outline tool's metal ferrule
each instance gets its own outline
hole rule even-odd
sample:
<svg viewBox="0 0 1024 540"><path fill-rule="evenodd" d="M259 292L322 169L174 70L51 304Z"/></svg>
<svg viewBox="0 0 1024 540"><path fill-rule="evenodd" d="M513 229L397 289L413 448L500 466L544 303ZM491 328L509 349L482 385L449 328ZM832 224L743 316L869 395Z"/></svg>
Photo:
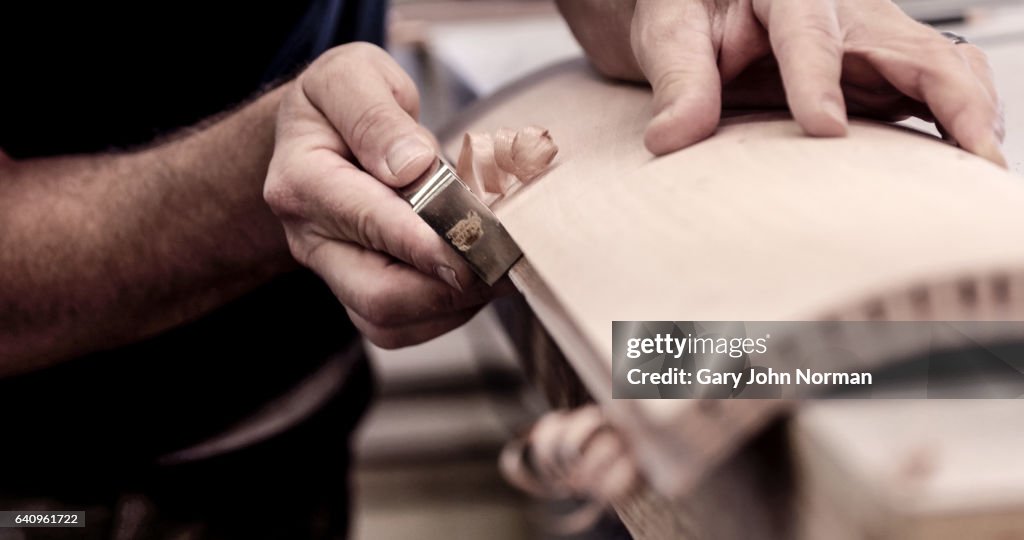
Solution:
<svg viewBox="0 0 1024 540"><path fill-rule="evenodd" d="M497 218L483 202L478 199L460 179L451 165L439 156L431 167L418 179L401 191L401 195L411 204L415 212L435 230L452 248L464 258L478 276L491 286L499 280L521 256L521 251Z"/></svg>
<svg viewBox="0 0 1024 540"><path fill-rule="evenodd" d="M425 174L418 180L404 190L403 194L417 213L440 191L449 185L455 180L459 180L453 169L443 159L438 159Z"/></svg>

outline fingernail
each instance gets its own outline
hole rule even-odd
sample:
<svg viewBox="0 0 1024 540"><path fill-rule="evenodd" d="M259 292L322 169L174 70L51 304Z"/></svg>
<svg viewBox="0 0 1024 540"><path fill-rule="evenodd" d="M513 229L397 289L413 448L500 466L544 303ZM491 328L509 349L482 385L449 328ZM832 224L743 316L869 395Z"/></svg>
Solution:
<svg viewBox="0 0 1024 540"><path fill-rule="evenodd" d="M388 151L386 157L387 164L392 174L399 179L407 179L403 176L403 172L409 174L407 170L415 161L433 153L433 150L420 138L414 135L407 135L394 143Z"/></svg>
<svg viewBox="0 0 1024 540"><path fill-rule="evenodd" d="M687 145L681 136L684 131L681 127L673 104L664 107L652 117L644 133L644 141L646 148L656 156L660 156L680 149Z"/></svg>
<svg viewBox="0 0 1024 540"><path fill-rule="evenodd" d="M670 106L665 107L658 112L652 117L651 124L662 123L670 120L675 114L674 108L670 104Z"/></svg>
<svg viewBox="0 0 1024 540"><path fill-rule="evenodd" d="M460 284L456 272L450 267L442 265L435 266L436 273L440 279L447 283L450 286L460 292L464 292Z"/></svg>
<svg viewBox="0 0 1024 540"><path fill-rule="evenodd" d="M833 119L842 130L841 134L845 133L845 127L848 120L844 104L832 99L828 99L823 102L822 107L823 112L828 116Z"/></svg>
<svg viewBox="0 0 1024 540"><path fill-rule="evenodd" d="M1008 164L1002 150L997 137L994 135L979 148L978 154L982 157L1005 169L1008 168Z"/></svg>

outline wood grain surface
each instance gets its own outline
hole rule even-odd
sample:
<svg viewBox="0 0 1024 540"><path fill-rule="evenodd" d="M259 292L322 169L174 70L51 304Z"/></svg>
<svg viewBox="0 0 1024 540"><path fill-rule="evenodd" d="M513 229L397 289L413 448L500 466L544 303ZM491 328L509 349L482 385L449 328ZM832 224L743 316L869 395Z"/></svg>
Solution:
<svg viewBox="0 0 1024 540"><path fill-rule="evenodd" d="M818 320L823 318L982 319L1021 318L1024 299L1024 185L1018 177L935 138L903 128L854 120L848 137L827 139L805 137L794 122L782 116L761 114L727 118L715 136L688 149L655 160L643 147L641 134L649 116L647 88L599 81L581 62L559 66L502 93L453 130L485 131L534 124L548 128L561 149L552 171L493 206L524 252L526 261L513 276L593 394L629 424L664 438L666 425L678 432L679 419L692 404L683 400L610 401L612 320ZM905 298L922 287L935 289L938 300L916 311ZM955 283L975 282L981 298L969 304L957 299ZM645 458L668 468L673 460L653 454ZM457 152L458 137L445 139L447 153Z"/></svg>
<svg viewBox="0 0 1024 540"><path fill-rule="evenodd" d="M656 160L642 147L642 132L649 116L649 89L599 80L579 61L552 68L501 92L465 116L442 140L449 157L457 153L462 133L534 124L548 128L561 149L551 172L494 204L495 211L526 256L512 271L513 279L587 388L621 430L627 433L654 490L620 506L620 512L640 538L671 537L685 529L692 538L786 538L791 536L730 529L727 519L734 511L764 512L750 503L728 504L755 473L739 448L787 404L777 401L721 401L711 408L699 400L611 400L612 320L1023 320L1024 314L1024 180L931 136L898 127L853 119L846 138L820 139L805 137L795 123L780 113L733 115L710 140ZM835 438L824 421L797 425L804 441ZM800 484L805 494L842 484L829 482ZM886 421L877 409L862 409L863 419ZM925 289L933 300L923 305L912 300ZM1021 509L1008 499L1011 516ZM851 491L863 500L871 491ZM1024 412L1015 402L1007 410Z"/></svg>

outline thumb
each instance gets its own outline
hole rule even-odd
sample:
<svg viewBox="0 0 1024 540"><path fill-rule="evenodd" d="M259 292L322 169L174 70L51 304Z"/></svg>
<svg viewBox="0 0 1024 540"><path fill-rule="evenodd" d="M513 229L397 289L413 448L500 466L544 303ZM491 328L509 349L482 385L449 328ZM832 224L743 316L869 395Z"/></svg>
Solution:
<svg viewBox="0 0 1024 540"><path fill-rule="evenodd" d="M645 132L645 145L652 153L659 155L678 150L710 136L717 127L721 113L721 80L716 61L716 49L712 41L711 18L702 0L638 0L633 20L632 47L639 63L653 90L653 117Z"/></svg>
<svg viewBox="0 0 1024 540"><path fill-rule="evenodd" d="M426 170L438 152L438 144L432 135L415 120L419 109L419 97L414 83L386 52L373 45L357 43L341 46L325 54L330 57L313 65L303 76L303 89L309 99L329 121L364 169L380 181L393 188L400 188L410 183Z"/></svg>

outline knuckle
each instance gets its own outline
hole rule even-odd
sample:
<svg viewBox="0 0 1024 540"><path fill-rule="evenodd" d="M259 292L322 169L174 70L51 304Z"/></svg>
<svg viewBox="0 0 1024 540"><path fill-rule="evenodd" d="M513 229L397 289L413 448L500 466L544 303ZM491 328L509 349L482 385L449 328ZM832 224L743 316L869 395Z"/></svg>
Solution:
<svg viewBox="0 0 1024 540"><path fill-rule="evenodd" d="M294 184L293 174L289 172L289 167L282 164L272 164L268 171L268 175L264 184L263 195L264 200L274 213L278 215L294 215L300 207L300 199Z"/></svg>
<svg viewBox="0 0 1024 540"><path fill-rule="evenodd" d="M932 65L940 69L957 70L963 72L969 71L971 65L969 57L955 45L951 43L945 43L941 42L931 44L927 54L922 56L922 62L926 65ZM934 59L939 59L939 62L935 62Z"/></svg>
<svg viewBox="0 0 1024 540"><path fill-rule="evenodd" d="M363 288L354 290L351 296L345 304L357 316L352 319L361 319L369 323L374 323L375 309L375 296L374 292L367 288Z"/></svg>
<svg viewBox="0 0 1024 540"><path fill-rule="evenodd" d="M345 50L345 52L355 58L363 60L371 60L386 56L386 52L378 46L367 42L353 42L338 47Z"/></svg>
<svg viewBox="0 0 1024 540"><path fill-rule="evenodd" d="M386 350L396 349L408 345L401 340L402 334L391 329L377 325L364 319L360 316L352 317L353 322L362 335L374 345Z"/></svg>
<svg viewBox="0 0 1024 540"><path fill-rule="evenodd" d="M802 24L799 28L800 33L806 38L811 39L817 42L837 42L839 37L837 27L833 20L825 16L811 16L804 19Z"/></svg>
<svg viewBox="0 0 1024 540"><path fill-rule="evenodd" d="M399 245L391 245L387 248L392 254L399 257L418 269L428 271L432 268L434 260L443 260L443 253L438 253L438 248L447 249L438 236L422 221L417 218L404 221L398 228L396 238Z"/></svg>
<svg viewBox="0 0 1024 540"><path fill-rule="evenodd" d="M287 206L292 197L291 191L277 176L273 171L270 171L264 184L263 193L264 200L276 214L280 208Z"/></svg>
<svg viewBox="0 0 1024 540"><path fill-rule="evenodd" d="M983 117L988 124L999 141L1003 142L1005 138L1005 122L1003 109L1001 101L996 100L986 99L983 113Z"/></svg>
<svg viewBox="0 0 1024 540"><path fill-rule="evenodd" d="M335 47L325 52L319 57L317 61L340 67L348 67L355 63L360 63L374 60L382 54L386 54L378 46L364 42L354 42Z"/></svg>
<svg viewBox="0 0 1024 540"><path fill-rule="evenodd" d="M964 85L971 78L976 78L972 69L970 59L957 48L961 47L948 42L943 37L936 40L930 40L928 44L923 44L917 55L914 63L918 72L919 82L922 86L935 86L953 83Z"/></svg>
<svg viewBox="0 0 1024 540"><path fill-rule="evenodd" d="M656 44L664 41L671 35L671 29L663 25L657 23L645 24L638 24L634 21L633 31L631 33L631 42L632 48L637 54L637 56L642 56L643 51Z"/></svg>
<svg viewBox="0 0 1024 540"><path fill-rule="evenodd" d="M365 247L378 251L387 251L386 246L378 245L375 239L379 237L376 230L378 229L373 206L369 204L352 205L350 213L353 228L352 233L352 240Z"/></svg>
<svg viewBox="0 0 1024 540"><path fill-rule="evenodd" d="M923 69L930 69L936 71L943 71L968 66L967 57L962 54L958 47L942 36L933 33L925 39L920 39L913 47L915 57L919 66Z"/></svg>
<svg viewBox="0 0 1024 540"><path fill-rule="evenodd" d="M674 18L658 18L653 20L649 19L635 21L631 35L632 44L635 51L658 51L665 45L678 42L683 35L694 33L707 37L710 41L711 37L708 30L692 25L688 25L686 21L679 21Z"/></svg>
<svg viewBox="0 0 1024 540"><path fill-rule="evenodd" d="M391 96L400 107L413 115L419 114L419 93L414 81L392 58L387 52L375 45L363 42L356 42L337 47L323 54L317 62L323 62L323 66L309 71L315 72L325 86L344 84L349 81L352 73L367 74L369 69L375 77L381 78L391 90ZM386 114L393 114L392 107L382 105ZM371 119L378 115L382 111L373 111ZM339 74L335 77L324 76L324 73ZM363 126L363 133L367 132L366 126ZM341 92L331 91L336 94Z"/></svg>
<svg viewBox="0 0 1024 540"><path fill-rule="evenodd" d="M306 267L312 269L318 267L318 259L323 247L323 242L311 231L312 227L309 223L296 220L283 220L283 226L287 245L290 253L297 262Z"/></svg>
<svg viewBox="0 0 1024 540"><path fill-rule="evenodd" d="M461 302L461 298L462 294L447 285L434 296L432 304L437 313L442 314L452 314L459 310Z"/></svg>
<svg viewBox="0 0 1024 540"><path fill-rule="evenodd" d="M359 294L355 300L355 305L351 307L364 319L374 326L383 328L392 326L401 323L405 319L400 299L390 292L389 288L375 284Z"/></svg>
<svg viewBox="0 0 1024 540"><path fill-rule="evenodd" d="M321 54L299 77L299 82L302 86L311 85L333 92L337 90L335 86L348 80L350 73L365 72L368 65L373 65L377 63L381 54L386 54L377 46L363 42L356 42L335 47Z"/></svg>
<svg viewBox="0 0 1024 540"><path fill-rule="evenodd" d="M306 245L303 236L286 223L284 228L286 240L290 253L297 262L306 267L310 267L310 251Z"/></svg>
<svg viewBox="0 0 1024 540"><path fill-rule="evenodd" d="M989 66L989 61L987 53L979 47L970 43L964 43L954 46L969 58L979 63L979 65Z"/></svg>
<svg viewBox="0 0 1024 540"><path fill-rule="evenodd" d="M660 93L665 92L671 89L685 84L688 78L687 72L683 69L678 67L668 69L657 74L649 81L655 93Z"/></svg>
<svg viewBox="0 0 1024 540"><path fill-rule="evenodd" d="M394 77L393 90L393 95L396 101L399 105L410 117L418 119L420 114L420 97L419 92L414 82L409 76L399 69L396 77Z"/></svg>
<svg viewBox="0 0 1024 540"><path fill-rule="evenodd" d="M372 104L360 112L354 121L351 128L351 140L347 141L352 147L361 149L366 148L372 141L374 134L383 126L387 126L393 116L393 107L385 101Z"/></svg>
<svg viewBox="0 0 1024 540"><path fill-rule="evenodd" d="M958 46L963 54L967 59L975 75L985 83L989 85L994 85L994 72L988 57L984 51L975 45L969 44L963 44Z"/></svg>
<svg viewBox="0 0 1024 540"><path fill-rule="evenodd" d="M821 17L808 17L800 23L795 32L779 33L773 34L776 52L781 56L785 56L796 53L800 48L812 48L831 54L838 54L842 47L840 38L833 24Z"/></svg>
<svg viewBox="0 0 1024 540"><path fill-rule="evenodd" d="M1001 121L1003 117L1003 108L1001 100L997 100L989 99L982 89L979 89L977 100L984 98L985 106L986 116L994 121Z"/></svg>

